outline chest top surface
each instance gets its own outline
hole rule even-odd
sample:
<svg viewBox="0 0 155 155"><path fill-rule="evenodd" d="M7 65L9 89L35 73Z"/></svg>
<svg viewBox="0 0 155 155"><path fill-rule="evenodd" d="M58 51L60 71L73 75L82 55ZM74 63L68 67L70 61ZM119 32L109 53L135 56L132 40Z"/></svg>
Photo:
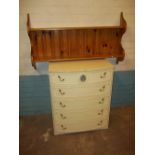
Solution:
<svg viewBox="0 0 155 155"><path fill-rule="evenodd" d="M99 70L104 69L113 69L114 67L111 63L106 60L85 60L81 61L76 61L60 62L50 62L49 65L49 69L48 67L49 72L70 72L87 71Z"/></svg>

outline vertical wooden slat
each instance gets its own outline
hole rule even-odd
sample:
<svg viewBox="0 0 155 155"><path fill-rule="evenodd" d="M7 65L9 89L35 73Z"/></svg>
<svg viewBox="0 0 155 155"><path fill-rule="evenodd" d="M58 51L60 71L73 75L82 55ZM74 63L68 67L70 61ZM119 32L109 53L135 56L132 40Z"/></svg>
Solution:
<svg viewBox="0 0 155 155"><path fill-rule="evenodd" d="M50 45L51 49L50 54L51 52L51 58L56 58L55 45L54 32L55 31L50 31L49 33L50 41Z"/></svg>
<svg viewBox="0 0 155 155"><path fill-rule="evenodd" d="M110 33L109 31L110 34L109 41L111 37L111 43L109 44L111 44L109 48L110 51L109 55L113 55L113 51L118 51L117 45L118 45L117 39L118 41L117 36L118 35L117 31L118 30L112 29Z"/></svg>
<svg viewBox="0 0 155 155"><path fill-rule="evenodd" d="M104 55L104 45L106 42L106 38L102 36L104 35L104 30L100 30L99 33L99 45L98 43L99 49L99 55Z"/></svg>
<svg viewBox="0 0 155 155"><path fill-rule="evenodd" d="M47 32L43 31L42 31L41 40L42 38L42 54L44 59L48 58L47 57L46 41L45 33Z"/></svg>
<svg viewBox="0 0 155 155"><path fill-rule="evenodd" d="M100 47L101 41L100 36L101 30L99 29L96 30L95 41L95 55L98 56L99 56L100 52Z"/></svg>
<svg viewBox="0 0 155 155"><path fill-rule="evenodd" d="M37 31L37 45L38 49L37 47L38 51L38 60L41 60L43 57L43 52L42 39L42 31Z"/></svg>
<svg viewBox="0 0 155 155"><path fill-rule="evenodd" d="M35 32L31 31L33 32L29 32L29 36L31 39L30 38L31 46L31 56L34 58L32 59L37 59L38 54L37 51L36 44L37 46L36 37L36 32L34 31Z"/></svg>
<svg viewBox="0 0 155 155"><path fill-rule="evenodd" d="M95 57L96 53L95 51L96 49L96 29L93 29L93 35L92 48L93 52L92 50L92 57L94 55Z"/></svg>
<svg viewBox="0 0 155 155"><path fill-rule="evenodd" d="M72 49L74 58L78 56L76 46L76 31L74 30L72 30Z"/></svg>
<svg viewBox="0 0 155 155"><path fill-rule="evenodd" d="M54 32L53 40L54 38L55 52L55 57L58 59L60 59L60 47L59 36L59 32L60 31L56 30Z"/></svg>
<svg viewBox="0 0 155 155"><path fill-rule="evenodd" d="M94 44L93 46L94 40L94 34L93 29L88 30L84 31L87 33L85 33L86 37L85 35L86 39L85 37L86 41L86 43L85 41L86 45L86 56L91 57L93 52L93 48Z"/></svg>
<svg viewBox="0 0 155 155"><path fill-rule="evenodd" d="M31 54L34 58L34 44L35 46L34 41L34 32L29 32L29 34L31 45Z"/></svg>
<svg viewBox="0 0 155 155"><path fill-rule="evenodd" d="M69 57L67 56L69 55L68 48L68 41L67 30L64 30L60 31L59 35L60 49L60 54L61 58Z"/></svg>
<svg viewBox="0 0 155 155"><path fill-rule="evenodd" d="M78 53L80 58L84 57L84 52L85 48L84 43L84 30L78 30L77 40L77 44L78 48L77 46Z"/></svg>
<svg viewBox="0 0 155 155"><path fill-rule="evenodd" d="M38 48L37 43L37 39L38 35L37 37L37 32L34 32L34 54L37 59L38 53Z"/></svg>
<svg viewBox="0 0 155 155"><path fill-rule="evenodd" d="M30 33L31 37L31 44L33 56L34 59L37 59L38 53L37 47L36 44L37 46L36 38L37 40L36 32L32 32Z"/></svg>
<svg viewBox="0 0 155 155"><path fill-rule="evenodd" d="M109 40L109 36L107 36L107 31L103 30L101 30L100 40L101 38L100 43L100 55L106 56L109 51L109 45L110 47Z"/></svg>
<svg viewBox="0 0 155 155"><path fill-rule="evenodd" d="M76 34L75 30L70 30L69 33L69 49L71 59L72 58L76 58L74 57L79 56L77 55L76 46Z"/></svg>
<svg viewBox="0 0 155 155"><path fill-rule="evenodd" d="M70 39L70 30L68 30L67 33L67 46L68 54L68 58L69 58L73 57L71 56L70 45L71 44Z"/></svg>
<svg viewBox="0 0 155 155"><path fill-rule="evenodd" d="M50 59L50 58L52 55L51 56L51 51L50 38L50 34L48 30L44 35L46 36L44 36L45 38L46 52L46 57Z"/></svg>
<svg viewBox="0 0 155 155"><path fill-rule="evenodd" d="M108 44L109 42L108 50L109 48L108 54L109 56L114 54L112 54L114 49L115 50L117 51L116 40L117 39L116 36L116 31L117 33L116 29L114 30L115 29L110 29L112 30L107 33L108 37ZM108 36L108 34L109 34L109 35Z"/></svg>

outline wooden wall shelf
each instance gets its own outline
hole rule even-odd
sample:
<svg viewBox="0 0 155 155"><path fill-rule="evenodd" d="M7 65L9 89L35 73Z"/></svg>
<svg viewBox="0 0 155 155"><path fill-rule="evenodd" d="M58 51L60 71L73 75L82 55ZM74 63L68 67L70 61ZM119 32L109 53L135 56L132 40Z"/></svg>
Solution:
<svg viewBox="0 0 155 155"><path fill-rule="evenodd" d="M30 16L31 15L27 14L27 30L31 45L31 59L32 65L36 70L36 62L43 62L73 60L90 59L109 58L113 58L113 57L117 59L117 62L123 60L125 55L124 50L121 44L121 39L123 34L125 33L127 24L126 23L125 19L123 18L123 14L121 11L120 20L120 25L118 26L104 26L82 27L76 27L42 28L33 28L31 27Z"/></svg>

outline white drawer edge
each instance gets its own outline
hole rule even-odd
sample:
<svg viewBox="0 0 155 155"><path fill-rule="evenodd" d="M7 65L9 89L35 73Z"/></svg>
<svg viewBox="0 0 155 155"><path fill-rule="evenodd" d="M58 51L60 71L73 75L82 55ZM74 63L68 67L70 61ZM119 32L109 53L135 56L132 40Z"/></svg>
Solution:
<svg viewBox="0 0 155 155"><path fill-rule="evenodd" d="M102 71L113 72L114 70L114 68L103 68L97 69L99 68L93 68L95 69L90 70L92 69L88 70L86 70L74 71L75 70L65 72L61 71L63 72L49 72L49 74L54 74L52 73L57 74L63 74L66 73L64 74L71 73L79 73L83 72L87 73L92 72L104 72Z"/></svg>
<svg viewBox="0 0 155 155"><path fill-rule="evenodd" d="M60 83L56 83L50 82L50 83L52 87L52 88L57 87L63 86L66 87L64 86L69 87L78 86L76 87L81 86L91 86L102 85L107 84L111 85L112 83L112 79L110 79L105 81L99 82L87 82L83 83L85 82L79 84L75 83L69 83L71 84L67 83L62 83L64 84Z"/></svg>

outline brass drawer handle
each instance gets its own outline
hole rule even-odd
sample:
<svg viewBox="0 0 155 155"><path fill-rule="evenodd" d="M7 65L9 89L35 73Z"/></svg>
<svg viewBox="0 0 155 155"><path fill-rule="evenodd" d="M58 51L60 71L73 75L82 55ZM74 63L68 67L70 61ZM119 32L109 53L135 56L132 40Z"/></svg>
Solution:
<svg viewBox="0 0 155 155"><path fill-rule="evenodd" d="M64 127L64 125L61 125L61 127L64 131L65 130L68 128Z"/></svg>
<svg viewBox="0 0 155 155"><path fill-rule="evenodd" d="M98 114L98 115L102 115L103 113L103 109L101 109L99 113Z"/></svg>
<svg viewBox="0 0 155 155"><path fill-rule="evenodd" d="M102 120L96 125L101 126L103 122L103 121Z"/></svg>
<svg viewBox="0 0 155 155"><path fill-rule="evenodd" d="M60 75L58 75L58 79L61 81L64 81L64 77L63 79Z"/></svg>
<svg viewBox="0 0 155 155"><path fill-rule="evenodd" d="M80 78L80 79L82 82L86 81L86 76L85 75L81 75Z"/></svg>
<svg viewBox="0 0 155 155"><path fill-rule="evenodd" d="M105 88L105 84L101 89L98 90L101 92L103 92Z"/></svg>
<svg viewBox="0 0 155 155"><path fill-rule="evenodd" d="M103 75L100 76L101 79L105 78L107 74L108 73L104 72Z"/></svg>
<svg viewBox="0 0 155 155"><path fill-rule="evenodd" d="M100 102L99 100L99 104L103 104L104 102L104 98L102 98Z"/></svg>
<svg viewBox="0 0 155 155"><path fill-rule="evenodd" d="M61 102L59 102L59 105L64 108L65 107L67 106Z"/></svg>
<svg viewBox="0 0 155 155"><path fill-rule="evenodd" d="M65 91L64 93L61 89L59 89L59 93L62 95L65 95Z"/></svg>
<svg viewBox="0 0 155 155"><path fill-rule="evenodd" d="M60 116L62 119L66 119L66 115L65 117L61 112Z"/></svg>

